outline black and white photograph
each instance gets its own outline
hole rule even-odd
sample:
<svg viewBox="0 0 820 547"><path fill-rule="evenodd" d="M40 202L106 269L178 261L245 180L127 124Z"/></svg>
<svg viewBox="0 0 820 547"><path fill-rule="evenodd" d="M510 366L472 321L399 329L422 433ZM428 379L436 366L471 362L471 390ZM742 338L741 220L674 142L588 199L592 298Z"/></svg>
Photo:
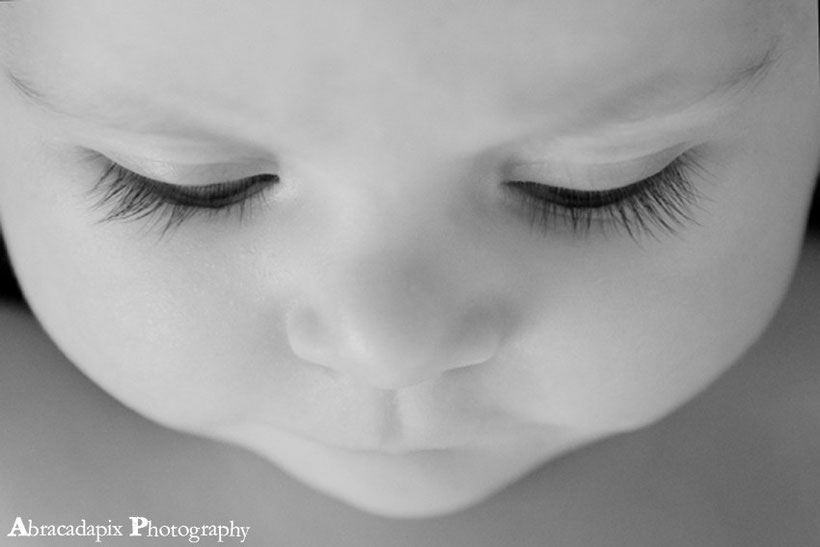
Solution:
<svg viewBox="0 0 820 547"><path fill-rule="evenodd" d="M818 0L0 0L0 547L125 546L386 547L820 547L820 96Z"/></svg>

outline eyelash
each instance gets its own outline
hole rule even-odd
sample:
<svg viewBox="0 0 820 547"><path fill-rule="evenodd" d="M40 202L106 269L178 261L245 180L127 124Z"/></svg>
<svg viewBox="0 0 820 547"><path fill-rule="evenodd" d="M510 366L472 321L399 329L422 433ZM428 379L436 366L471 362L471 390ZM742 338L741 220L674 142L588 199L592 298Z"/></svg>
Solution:
<svg viewBox="0 0 820 547"><path fill-rule="evenodd" d="M278 174L260 174L238 180L201 186L182 186L165 183L135 173L106 158L107 166L91 192L98 196L96 208L111 208L100 222L135 220L153 218L155 225L165 221L162 235L196 215L237 214L241 222L245 216L249 205L255 200L264 200L267 189L279 183Z"/></svg>
<svg viewBox="0 0 820 547"><path fill-rule="evenodd" d="M521 180L505 181L504 186L506 193L522 204L530 217L531 225L547 232L554 228L567 227L574 233L585 234L593 227L622 229L634 240L644 233L656 238L656 229L673 235L688 223L695 223L692 211L703 198L689 179L690 173L702 169L691 153L687 152L678 157L658 173L640 181L619 188L597 191L584 191Z"/></svg>
<svg viewBox="0 0 820 547"><path fill-rule="evenodd" d="M531 225L546 232L554 228L568 227L573 233L586 234L595 225L604 229L609 226L625 230L633 240L643 233L655 237L655 229L671 234L694 220L691 213L702 198L688 178L690 171L701 168L690 151L678 157L657 174L623 187L599 191L582 191L523 180L504 181L504 192L522 204L530 217ZM237 214L241 222L248 206L255 199L264 200L267 189L279 183L278 174L262 174L224 183L185 187L154 180L135 173L104 157L107 165L92 191L99 196L95 207L111 207L100 222L137 220L153 217L155 225L165 220L162 235L196 215Z"/></svg>

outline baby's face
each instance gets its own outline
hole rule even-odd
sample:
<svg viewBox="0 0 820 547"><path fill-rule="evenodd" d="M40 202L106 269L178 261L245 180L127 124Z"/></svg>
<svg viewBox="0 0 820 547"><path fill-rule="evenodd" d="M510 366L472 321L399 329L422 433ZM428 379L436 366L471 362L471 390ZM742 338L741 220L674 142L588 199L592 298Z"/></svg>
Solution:
<svg viewBox="0 0 820 547"><path fill-rule="evenodd" d="M275 2L79 2L0 5L7 50L0 95L0 219L20 280L36 314L61 348L88 375L125 404L168 426L247 446L323 490L370 510L397 515L435 514L472 504L542 463L581 444L653 423L693 396L736 360L767 324L785 288L796 256L820 147L814 1L576 0L463 3L420 1Z"/></svg>

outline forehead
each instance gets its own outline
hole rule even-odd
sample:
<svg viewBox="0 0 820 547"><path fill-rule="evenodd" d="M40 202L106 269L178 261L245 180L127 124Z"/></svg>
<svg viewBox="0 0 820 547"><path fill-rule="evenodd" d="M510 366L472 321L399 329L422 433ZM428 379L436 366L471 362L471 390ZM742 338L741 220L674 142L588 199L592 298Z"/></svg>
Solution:
<svg viewBox="0 0 820 547"><path fill-rule="evenodd" d="M15 6L15 61L25 64L33 79L81 105L90 98L109 95L121 103L147 100L181 114L188 110L250 132L263 120L269 127L304 129L311 140L352 130L377 132L367 121L392 119L404 134L424 130L417 121L435 119L443 126L476 127L478 111L489 128L520 125L522 130L537 112L558 118L623 89L674 87L677 94L696 93L723 71L758 56L770 46L780 21L773 3L759 0L587 0L460 2L390 0L348 0L330 3L313 0L248 1L229 5L218 0L117 2L79 0L61 3L25 2Z"/></svg>

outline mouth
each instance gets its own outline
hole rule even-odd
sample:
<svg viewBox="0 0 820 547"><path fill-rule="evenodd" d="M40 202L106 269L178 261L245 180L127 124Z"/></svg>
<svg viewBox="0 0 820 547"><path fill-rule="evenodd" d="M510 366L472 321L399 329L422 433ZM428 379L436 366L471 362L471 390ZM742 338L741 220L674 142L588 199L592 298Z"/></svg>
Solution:
<svg viewBox="0 0 820 547"><path fill-rule="evenodd" d="M430 454L465 449L478 443L482 437L477 426L464 424L455 429L444 427L444 422L426 427L411 427L399 420L390 420L378 431L360 432L348 436L326 435L321 432L312 432L288 430L290 433L307 441L340 450L353 453L401 456L426 453Z"/></svg>
<svg viewBox="0 0 820 547"><path fill-rule="evenodd" d="M344 417L336 415L310 422L295 423L277 420L273 422L256 422L268 433L283 434L305 442L351 453L393 456L403 456L449 452L466 449L484 442L488 437L484 423L474 417L444 415L406 411L394 403Z"/></svg>
<svg viewBox="0 0 820 547"><path fill-rule="evenodd" d="M333 384L310 384L307 389L292 389L282 398L264 398L264 406L257 406L237 423L230 424L229 429L245 429L248 437L253 429L259 443L266 437L273 443L279 434L291 437L294 442L304 442L350 453L402 456L451 452L492 444L508 436L517 426L518 419L461 384L420 385L398 391L367 389L357 386Z"/></svg>
<svg viewBox="0 0 820 547"><path fill-rule="evenodd" d="M414 436L397 434L386 439L381 439L374 442L349 448L349 450L364 453L373 453L396 456L405 456L413 454L432 453L438 453L465 449L475 444L475 438L471 434L455 435L449 435L443 438L435 434L419 434Z"/></svg>

